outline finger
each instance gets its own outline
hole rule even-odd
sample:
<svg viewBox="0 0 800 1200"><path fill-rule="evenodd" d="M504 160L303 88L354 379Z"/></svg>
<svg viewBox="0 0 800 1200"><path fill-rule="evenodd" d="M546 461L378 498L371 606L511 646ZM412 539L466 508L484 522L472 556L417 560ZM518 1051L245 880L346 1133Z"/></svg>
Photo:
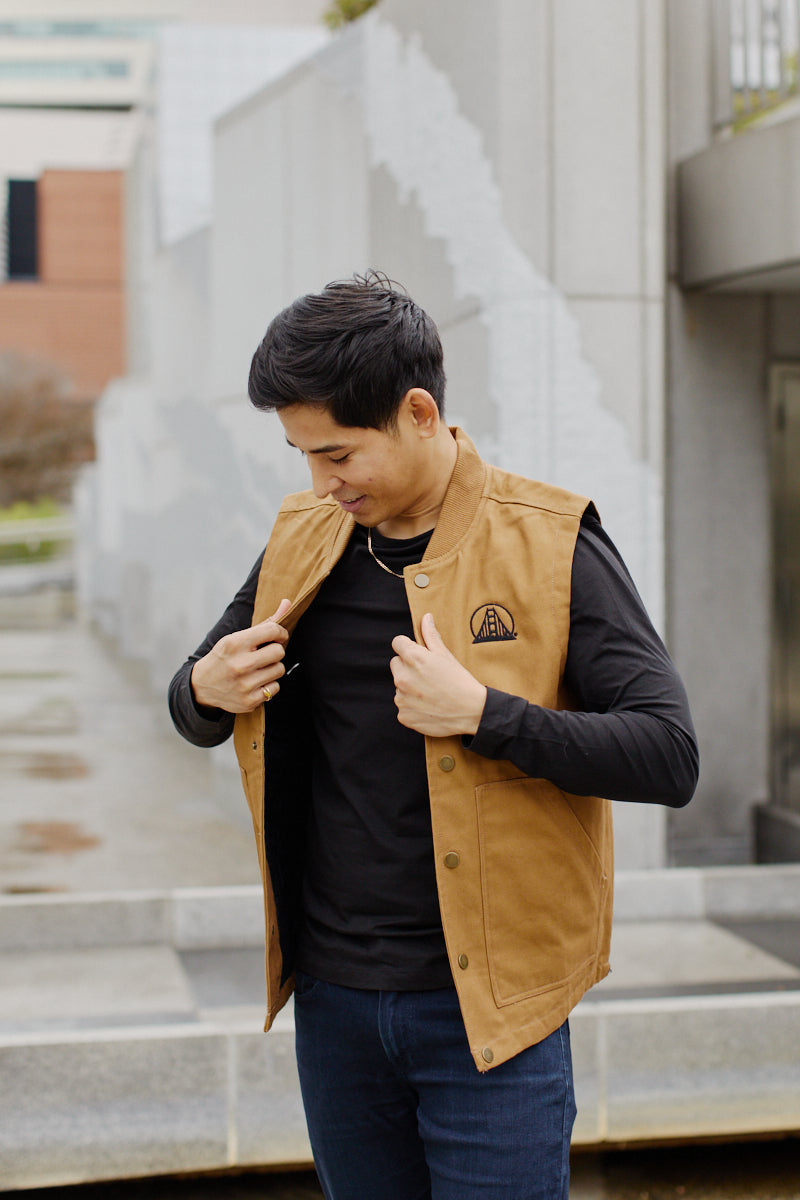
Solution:
<svg viewBox="0 0 800 1200"><path fill-rule="evenodd" d="M277 685L277 681L283 677L286 673L285 667L282 662L279 662L267 669L260 671L253 681L253 688L257 690L266 686L272 687Z"/></svg>
<svg viewBox="0 0 800 1200"><path fill-rule="evenodd" d="M269 671L260 673L254 686L253 693L259 703L268 703L282 690L279 680L286 672L282 663L278 663Z"/></svg>
<svg viewBox="0 0 800 1200"><path fill-rule="evenodd" d="M251 627L247 632L250 642L258 645L268 641L288 641L288 633L280 623L281 619L291 607L291 601L284 598L271 616Z"/></svg>
<svg viewBox="0 0 800 1200"><path fill-rule="evenodd" d="M257 699L257 703L267 703L276 697L280 690L280 684L276 681L269 681L260 686L256 694Z"/></svg>
<svg viewBox="0 0 800 1200"><path fill-rule="evenodd" d="M395 653L402 658L416 647L417 643L405 635L398 635L392 641L391 646Z"/></svg>
<svg viewBox="0 0 800 1200"><path fill-rule="evenodd" d="M425 646L430 650L442 648L446 649L444 642L435 624L434 618L431 613L425 613L422 618L420 627L421 633Z"/></svg>
<svg viewBox="0 0 800 1200"><path fill-rule="evenodd" d="M283 598L280 603L274 614L268 620L279 623L282 618L291 606L291 602L289 599Z"/></svg>
<svg viewBox="0 0 800 1200"><path fill-rule="evenodd" d="M410 675L405 663L397 657L390 661L390 668L392 672L393 680L397 694L408 692L411 686Z"/></svg>
<svg viewBox="0 0 800 1200"><path fill-rule="evenodd" d="M244 661L240 661L240 669L243 674L253 676L267 672L284 659L286 652L282 641L271 641L254 649Z"/></svg>
<svg viewBox="0 0 800 1200"><path fill-rule="evenodd" d="M285 628L271 617L251 627L247 632L248 642L251 646L260 646L267 643L276 642L287 643L289 635Z"/></svg>

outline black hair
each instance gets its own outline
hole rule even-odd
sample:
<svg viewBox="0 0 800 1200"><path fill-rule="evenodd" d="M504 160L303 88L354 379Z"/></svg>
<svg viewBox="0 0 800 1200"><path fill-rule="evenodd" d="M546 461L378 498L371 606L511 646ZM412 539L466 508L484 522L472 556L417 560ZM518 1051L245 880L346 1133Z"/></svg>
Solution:
<svg viewBox="0 0 800 1200"><path fill-rule="evenodd" d="M363 276L327 284L320 293L303 295L280 312L271 322L252 359L247 390L254 407L271 412L294 404L315 404L326 408L335 422L344 426L384 429L394 427L400 402L409 390L416 387L429 391L443 416L445 381L441 341L435 324L402 287L380 272L370 270Z"/></svg>

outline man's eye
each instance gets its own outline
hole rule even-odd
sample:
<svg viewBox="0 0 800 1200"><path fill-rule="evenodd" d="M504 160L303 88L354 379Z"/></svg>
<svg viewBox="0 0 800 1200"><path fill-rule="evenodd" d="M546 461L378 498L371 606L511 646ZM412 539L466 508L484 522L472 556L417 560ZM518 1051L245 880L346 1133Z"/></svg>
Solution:
<svg viewBox="0 0 800 1200"><path fill-rule="evenodd" d="M330 461L336 465L342 464L348 460L350 456L349 453L337 458L331 458Z"/></svg>

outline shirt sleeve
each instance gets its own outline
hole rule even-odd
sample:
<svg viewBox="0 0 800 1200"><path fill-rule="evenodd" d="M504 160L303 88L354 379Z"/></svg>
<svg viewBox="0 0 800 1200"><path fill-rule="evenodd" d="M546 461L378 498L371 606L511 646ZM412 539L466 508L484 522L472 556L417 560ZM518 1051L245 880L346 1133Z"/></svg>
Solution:
<svg viewBox="0 0 800 1200"><path fill-rule="evenodd" d="M191 684L191 674L194 664L211 650L221 638L231 633L251 627L259 575L263 557L262 553L234 598L201 644L177 671L169 686L168 695L169 710L174 724L179 733L191 743L201 747L213 747L225 741L233 731L235 716L225 710L198 705Z"/></svg>
<svg viewBox="0 0 800 1200"><path fill-rule="evenodd" d="M697 784L698 750L685 689L663 644L654 629L622 558L594 515L586 515L582 521L573 558L570 631L564 681L579 711L556 711L528 703L525 699L489 688L480 726L474 737L462 739L465 747L488 758L508 760L530 777L547 779L570 794L603 796L613 800L655 802L678 808L688 803Z"/></svg>

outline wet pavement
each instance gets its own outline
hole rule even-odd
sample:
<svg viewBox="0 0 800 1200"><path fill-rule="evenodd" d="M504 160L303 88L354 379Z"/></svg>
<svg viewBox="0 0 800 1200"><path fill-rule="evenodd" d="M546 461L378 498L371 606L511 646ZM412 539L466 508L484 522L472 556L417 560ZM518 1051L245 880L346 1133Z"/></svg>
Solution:
<svg viewBox="0 0 800 1200"><path fill-rule="evenodd" d="M220 797L220 776L212 771L210 755L183 742L171 727L164 698L152 696L131 667L123 663L52 594L0 598L0 890L7 894L98 892L114 890L250 884L258 883L257 857L236 775L231 771L230 796Z"/></svg>

